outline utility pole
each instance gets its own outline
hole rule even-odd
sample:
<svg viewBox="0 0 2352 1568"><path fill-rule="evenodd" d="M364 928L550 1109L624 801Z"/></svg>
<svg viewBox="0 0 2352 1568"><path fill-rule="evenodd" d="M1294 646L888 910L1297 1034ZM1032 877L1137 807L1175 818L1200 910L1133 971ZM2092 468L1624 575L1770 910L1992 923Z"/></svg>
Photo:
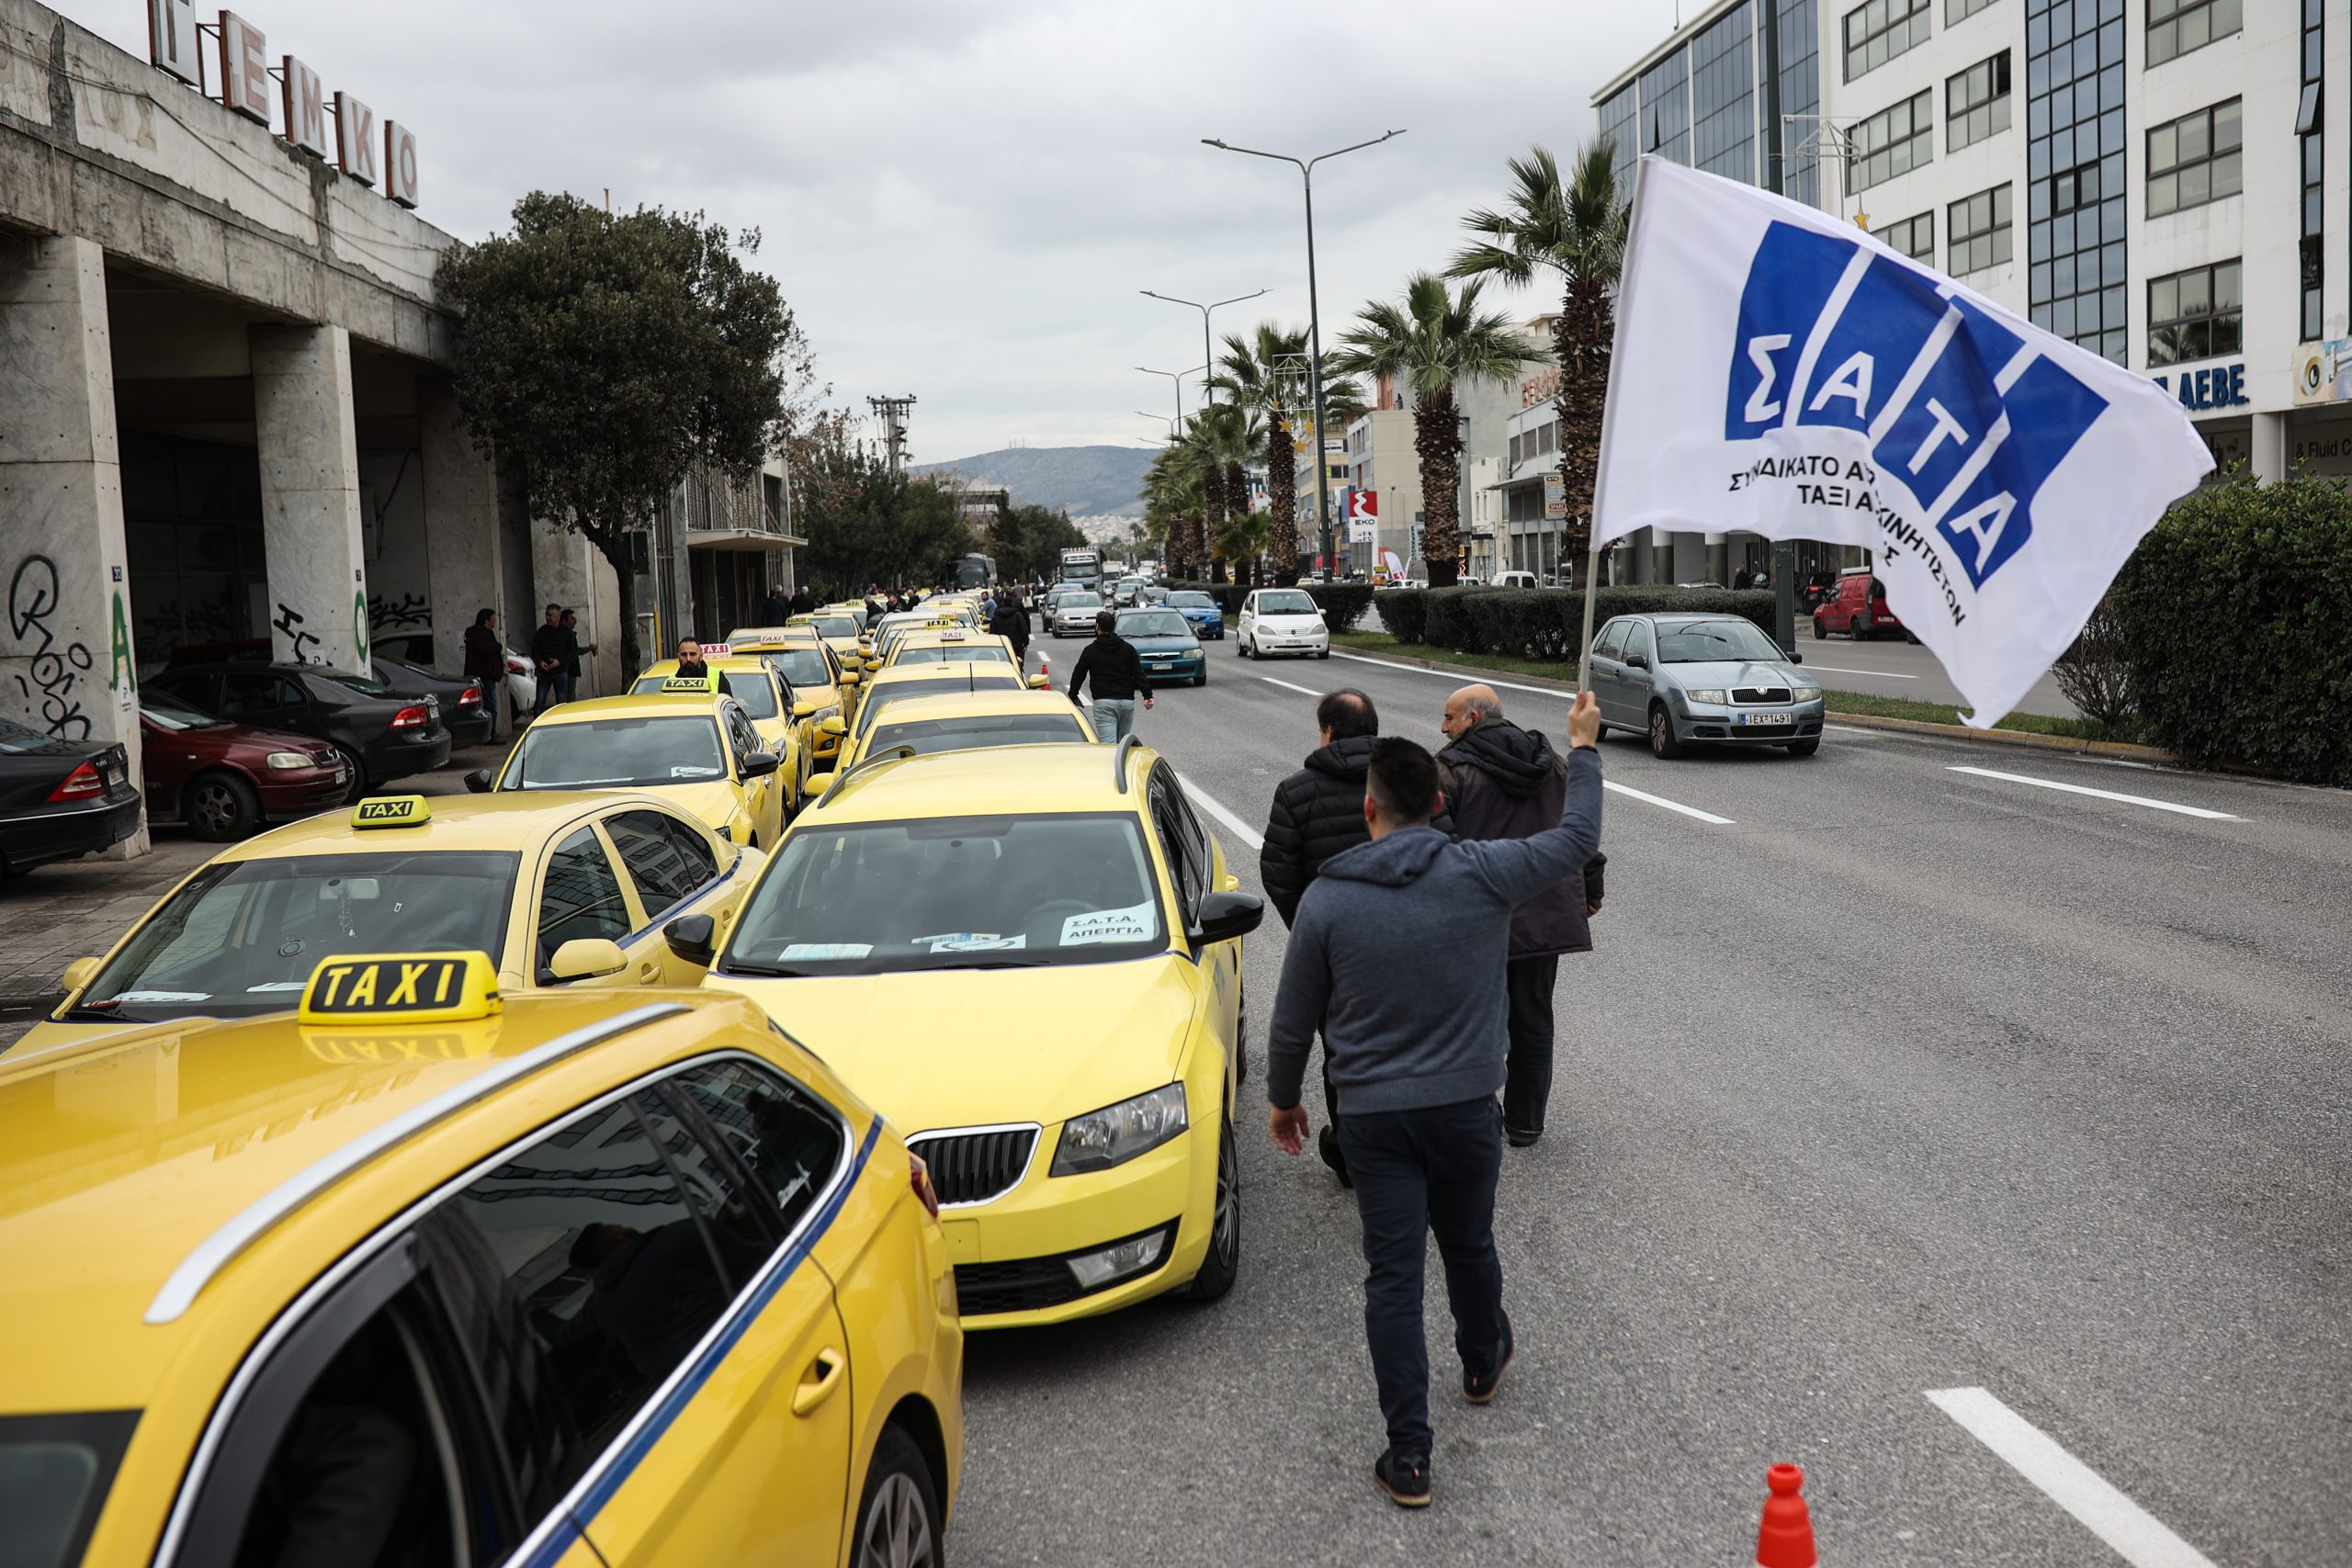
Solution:
<svg viewBox="0 0 2352 1568"><path fill-rule="evenodd" d="M870 397L865 400L883 423L887 457L889 471L895 476L901 472L907 454L906 447L907 427L905 422L909 412L918 400L913 394L899 397Z"/></svg>
<svg viewBox="0 0 2352 1568"><path fill-rule="evenodd" d="M1762 119L1766 136L1764 152L1768 190L1786 195L1783 147L1785 134L1780 89L1779 0L1764 0L1759 19L1762 32ZM1795 543L1785 539L1772 545L1772 579L1774 597L1775 639L1785 652L1795 651Z"/></svg>

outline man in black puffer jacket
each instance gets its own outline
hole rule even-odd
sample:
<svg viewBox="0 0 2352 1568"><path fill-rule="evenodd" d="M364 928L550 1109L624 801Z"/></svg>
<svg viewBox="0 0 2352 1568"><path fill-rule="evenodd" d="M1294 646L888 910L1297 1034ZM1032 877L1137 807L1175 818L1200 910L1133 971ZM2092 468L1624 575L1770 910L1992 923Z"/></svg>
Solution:
<svg viewBox="0 0 2352 1568"><path fill-rule="evenodd" d="M1566 761L1542 731L1524 729L1504 719L1500 696L1489 686L1476 684L1458 689L1448 700L1442 728L1451 742L1437 757L1442 791L1457 838L1467 841L1531 838L1558 823L1567 787ZM1503 1109L1504 1135L1512 1146L1532 1146L1543 1134L1553 1072L1555 1032L1553 999L1560 954L1592 950L1589 918L1600 908L1606 856L1596 852L1578 877L1568 877L1518 905L1511 919L1507 975L1509 1055Z"/></svg>

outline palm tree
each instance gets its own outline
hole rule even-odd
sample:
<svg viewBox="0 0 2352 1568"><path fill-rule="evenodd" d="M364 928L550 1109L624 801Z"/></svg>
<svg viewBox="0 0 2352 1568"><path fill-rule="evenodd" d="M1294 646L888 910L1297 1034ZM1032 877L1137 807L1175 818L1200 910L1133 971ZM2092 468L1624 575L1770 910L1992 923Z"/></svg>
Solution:
<svg viewBox="0 0 2352 1568"><path fill-rule="evenodd" d="M1424 271L1408 279L1403 309L1387 301L1371 301L1359 312L1358 323L1344 332L1334 363L1343 373L1395 381L1411 389L1425 525L1422 550L1431 587L1450 586L1457 581L1459 559L1459 457L1464 446L1459 427L1456 389L1482 380L1508 380L1531 357L1505 312L1477 310L1482 282L1467 281L1455 295L1442 277Z"/></svg>
<svg viewBox="0 0 2352 1568"><path fill-rule="evenodd" d="M1568 518L1568 547L1574 553L1589 549L1594 485L1613 340L1613 301L1628 236L1630 182L1617 168L1615 140L1599 135L1581 147L1566 180L1553 154L1539 144L1527 158L1510 161L1512 181L1503 211L1476 210L1464 217L1464 227L1485 239L1463 248L1447 271L1455 278L1497 277L1515 286L1527 287L1542 270L1558 275L1563 287L1563 307L1553 323L1554 355L1561 377L1555 401L1561 423L1559 462Z"/></svg>
<svg viewBox="0 0 2352 1568"><path fill-rule="evenodd" d="M1248 513L1249 494L1246 469L1263 439L1263 426L1255 411L1232 403L1213 404L1192 415L1179 446L1199 475L1204 497L1204 547L1214 547L1237 513ZM1226 581L1225 555L1221 548L1204 548L1210 581Z"/></svg>
<svg viewBox="0 0 2352 1568"><path fill-rule="evenodd" d="M1144 480L1148 529L1164 538L1163 559L1168 577L1180 580L1197 574L1201 557L1193 542L1198 535L1204 502L1198 470L1189 452L1178 446L1164 449L1155 459Z"/></svg>
<svg viewBox="0 0 2352 1568"><path fill-rule="evenodd" d="M1274 581L1286 585L1297 580L1299 561L1295 416L1311 410L1306 331L1267 321L1259 324L1252 339L1228 334L1222 371L1209 384L1264 417L1263 456L1269 497L1268 533ZM1362 412L1362 396L1353 382L1327 372L1325 378L1325 417L1342 425Z"/></svg>

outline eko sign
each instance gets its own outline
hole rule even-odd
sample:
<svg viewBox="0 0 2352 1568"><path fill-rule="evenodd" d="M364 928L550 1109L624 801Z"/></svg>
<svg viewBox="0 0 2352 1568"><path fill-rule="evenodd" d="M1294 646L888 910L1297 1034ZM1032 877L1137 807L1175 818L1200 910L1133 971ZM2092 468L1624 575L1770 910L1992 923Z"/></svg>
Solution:
<svg viewBox="0 0 2352 1568"><path fill-rule="evenodd" d="M267 128L273 123L271 76L277 76L283 124L280 135L292 146L322 160L333 155L341 173L381 192L404 209L418 205L418 160L415 136L398 121L383 120L379 158L378 123L373 109L346 92L334 92L330 105L319 73L289 52L273 72L263 32L228 9L220 10L218 25L198 23L193 0L148 0L152 63L180 80L209 92L199 32L216 32L218 91L221 105ZM334 141L329 141L327 119L333 115Z"/></svg>

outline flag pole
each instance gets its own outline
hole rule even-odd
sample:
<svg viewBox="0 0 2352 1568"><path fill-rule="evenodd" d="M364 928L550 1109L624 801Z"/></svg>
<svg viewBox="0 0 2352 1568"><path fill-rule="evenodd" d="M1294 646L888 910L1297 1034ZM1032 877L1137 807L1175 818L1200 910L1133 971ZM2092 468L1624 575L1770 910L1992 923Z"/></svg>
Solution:
<svg viewBox="0 0 2352 1568"><path fill-rule="evenodd" d="M1589 519L1588 531L1590 541L1579 648L1578 671L1577 691L1579 695L1589 689L1589 653L1593 639L1600 548Z"/></svg>
<svg viewBox="0 0 2352 1568"><path fill-rule="evenodd" d="M1627 238L1620 272L1608 389L1605 393L1603 427L1594 479L1592 512L1588 517L1589 558L1578 659L1577 694L1589 691L1589 658L1592 646L1600 545L1597 508L1603 493L1611 446L1611 429L1618 415L1619 400L1615 394L1633 287L1638 231L1642 215L1641 168L1655 153L1636 160L1629 211Z"/></svg>

